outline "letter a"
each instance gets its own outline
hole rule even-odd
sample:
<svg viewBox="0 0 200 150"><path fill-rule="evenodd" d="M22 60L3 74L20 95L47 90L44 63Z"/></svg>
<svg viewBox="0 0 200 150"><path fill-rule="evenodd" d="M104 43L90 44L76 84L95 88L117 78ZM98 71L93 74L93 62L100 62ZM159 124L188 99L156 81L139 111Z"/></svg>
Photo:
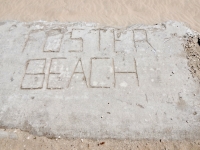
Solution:
<svg viewBox="0 0 200 150"><path fill-rule="evenodd" d="M72 80L74 74L83 74L84 77L83 78L87 87L88 87L85 74L84 72L82 63L81 58L80 58L77 63L73 72L69 81L68 87L69 87Z"/></svg>

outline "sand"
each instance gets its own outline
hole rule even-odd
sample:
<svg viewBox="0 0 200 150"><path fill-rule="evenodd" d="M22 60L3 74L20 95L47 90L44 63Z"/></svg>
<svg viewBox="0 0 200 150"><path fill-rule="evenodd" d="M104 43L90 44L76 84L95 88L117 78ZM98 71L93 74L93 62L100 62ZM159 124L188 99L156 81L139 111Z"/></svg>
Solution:
<svg viewBox="0 0 200 150"><path fill-rule="evenodd" d="M0 21L12 20L25 21L36 21L40 20L66 22L76 22L78 21L99 23L105 26L124 27L135 24L154 24L171 20L181 21L185 23L194 30L200 31L200 0L142 0L144 1L125 0L54 0L0 0ZM9 149L42 149L97 149L123 149L154 150L158 149L169 150L180 150L178 149L187 150L191 149L194 150L200 150L200 141L152 141L146 140L140 141L105 139L98 140L84 139L49 139L45 137L38 137L22 131L12 129L5 132L16 133L17 138L7 137L0 138L0 150ZM195 77L194 71L193 73Z"/></svg>
<svg viewBox="0 0 200 150"><path fill-rule="evenodd" d="M199 150L200 148L200 140L192 141L178 141L156 140L146 140L134 141L127 139L120 140L118 139L58 139L60 138L54 139L49 139L45 137L39 137L19 130L9 129L6 130L0 129L0 133L3 132L7 132L9 135L9 137L1 139L1 135L0 138L0 149L3 150L11 150L9 149L16 150L62 150L107 150Z"/></svg>
<svg viewBox="0 0 200 150"><path fill-rule="evenodd" d="M66 22L70 21L75 22L79 21L99 23L103 25L114 26L123 26L123 27L135 24L154 24L170 20L174 20L187 23L190 27L200 32L200 0L137 0L139 1L133 0L33 0L0 0L0 20L7 20L30 21L42 20L51 21L55 21Z"/></svg>

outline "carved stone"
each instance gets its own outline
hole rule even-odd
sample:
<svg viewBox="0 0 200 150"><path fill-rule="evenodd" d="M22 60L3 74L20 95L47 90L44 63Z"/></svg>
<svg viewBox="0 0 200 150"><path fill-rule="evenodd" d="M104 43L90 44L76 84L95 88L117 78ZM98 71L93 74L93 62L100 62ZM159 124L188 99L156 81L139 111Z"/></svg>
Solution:
<svg viewBox="0 0 200 150"><path fill-rule="evenodd" d="M151 26L135 25L122 29L107 27L103 27L93 23L73 23L39 22L27 23L11 21L0 25L0 126L8 128L18 128L36 134L51 137L56 137L58 136L72 138L76 137L87 138L119 138L142 139L200 139L200 94L199 81L193 77L187 64L188 62L184 48L188 36L194 36L197 34L181 23L172 21L161 24Z"/></svg>

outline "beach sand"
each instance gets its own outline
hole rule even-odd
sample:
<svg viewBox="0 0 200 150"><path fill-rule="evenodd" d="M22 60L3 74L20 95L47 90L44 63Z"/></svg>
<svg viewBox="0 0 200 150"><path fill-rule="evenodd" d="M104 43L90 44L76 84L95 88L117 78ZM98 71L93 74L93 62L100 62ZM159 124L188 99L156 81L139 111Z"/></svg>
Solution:
<svg viewBox="0 0 200 150"><path fill-rule="evenodd" d="M0 128L0 132L7 132L8 137L6 138L1 138L2 133L1 135L0 133L0 149L3 150L58 150L199 150L200 148L200 140L191 141L185 140L180 141L154 140L140 140L120 139L68 139L51 139L44 137L40 137L21 131L18 129L9 129L5 130Z"/></svg>
<svg viewBox="0 0 200 150"><path fill-rule="evenodd" d="M135 24L154 24L164 22L170 20L174 20L187 23L186 24L190 27L195 30L200 31L200 0L142 0L138 1L134 0L33 0L0 0L0 20L3 21L7 20L30 21L44 20L47 21L54 21L56 20L60 22L75 22L79 21L100 23L102 25L118 27L123 27Z"/></svg>

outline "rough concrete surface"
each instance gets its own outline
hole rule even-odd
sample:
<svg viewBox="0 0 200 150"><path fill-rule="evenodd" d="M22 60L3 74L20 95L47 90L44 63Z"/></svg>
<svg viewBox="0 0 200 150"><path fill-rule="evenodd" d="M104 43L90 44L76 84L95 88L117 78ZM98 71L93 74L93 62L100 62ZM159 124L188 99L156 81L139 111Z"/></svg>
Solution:
<svg viewBox="0 0 200 150"><path fill-rule="evenodd" d="M196 39L195 47L198 48L198 34L187 27L182 23L171 21L161 24L151 26L135 25L126 28L120 29L109 27L103 27L93 23L75 23L39 22L26 23L13 21L0 22L0 127L5 128L17 128L40 136L68 138L80 138L101 139L110 138L139 140L143 139L156 140L198 140L200 137L200 92L198 75L193 70L189 53L190 47L187 47L190 37ZM3 136L15 136L2 132Z"/></svg>

